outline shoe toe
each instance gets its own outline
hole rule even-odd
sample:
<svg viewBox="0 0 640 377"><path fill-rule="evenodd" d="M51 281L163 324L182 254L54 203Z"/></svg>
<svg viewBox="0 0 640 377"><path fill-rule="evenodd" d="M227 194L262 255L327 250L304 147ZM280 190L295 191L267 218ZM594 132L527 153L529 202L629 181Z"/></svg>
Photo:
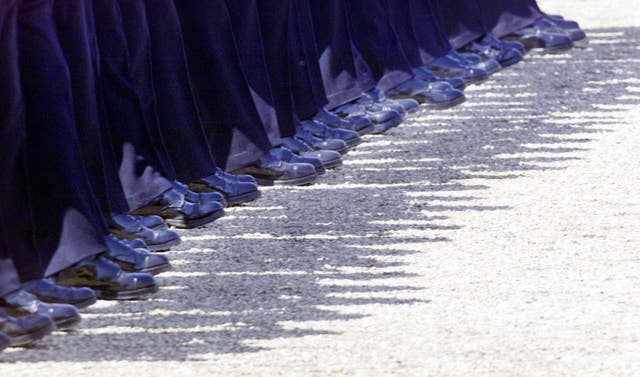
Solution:
<svg viewBox="0 0 640 377"><path fill-rule="evenodd" d="M348 120L351 126L349 129L352 129L356 131L360 131L366 128L371 126L372 124L371 120L365 117L355 117L353 118L349 118Z"/></svg>
<svg viewBox="0 0 640 377"><path fill-rule="evenodd" d="M126 290L130 291L137 290L149 287L155 286L156 282L154 278L151 274L143 273L122 273L119 283L120 283L120 290L124 291Z"/></svg>
<svg viewBox="0 0 640 377"><path fill-rule="evenodd" d="M451 89L452 87L452 85L447 81L436 81L429 84L429 86L430 89L438 90L442 90Z"/></svg>
<svg viewBox="0 0 640 377"><path fill-rule="evenodd" d="M2 328L3 332L12 339L12 346L24 346L38 339L54 330L56 326L52 318L45 315L36 314L13 319L10 323L6 323ZM20 341L16 341L16 338L25 339Z"/></svg>
<svg viewBox="0 0 640 377"><path fill-rule="evenodd" d="M470 68L464 71L463 77L466 81L471 82L478 82L486 80L488 77L488 72L480 68Z"/></svg>
<svg viewBox="0 0 640 377"><path fill-rule="evenodd" d="M306 157L312 157L320 160L324 166L333 166L336 162L341 160L341 154L337 152L329 150L320 150L306 153L305 154Z"/></svg>
<svg viewBox="0 0 640 377"><path fill-rule="evenodd" d="M412 113L419 109L419 102L413 99L400 99L395 101L400 104L404 109L406 113Z"/></svg>
<svg viewBox="0 0 640 377"><path fill-rule="evenodd" d="M397 112L392 110L387 110L389 111L381 111L373 113L372 112L370 116L369 117L374 124L378 124L387 122L397 117L398 113Z"/></svg>
<svg viewBox="0 0 640 377"><path fill-rule="evenodd" d="M571 39L568 35L564 34L558 34L556 33L552 34L548 33L543 35L542 40L543 44L542 48L556 50L567 49L571 48L573 44Z"/></svg>
<svg viewBox="0 0 640 377"><path fill-rule="evenodd" d="M328 134L329 138L334 138L342 140L349 145L362 141L361 137L358 132L350 130L342 129L336 129L331 131L333 132Z"/></svg>
<svg viewBox="0 0 640 377"><path fill-rule="evenodd" d="M499 60L500 64L504 67L512 65L523 60L524 56L520 52L519 50L513 48L509 48L504 51L500 56Z"/></svg>
<svg viewBox="0 0 640 377"><path fill-rule="evenodd" d="M292 180L293 179L297 179L317 174L314 165L307 163L290 163L285 166L286 170L284 172L282 179Z"/></svg>
<svg viewBox="0 0 640 377"><path fill-rule="evenodd" d="M166 230L162 231L159 231L155 232L155 234L151 243L152 244L165 244L179 239L180 238L178 234L174 231L170 230Z"/></svg>
<svg viewBox="0 0 640 377"><path fill-rule="evenodd" d="M429 103L436 105L441 105L445 106L450 104L457 103L464 97L464 93L456 89L450 89L446 90L436 91L431 91L427 93L428 95Z"/></svg>
<svg viewBox="0 0 640 377"><path fill-rule="evenodd" d="M502 67L499 62L494 59L489 59L477 64L477 67L483 70L488 74L493 74L499 72L502 68Z"/></svg>
<svg viewBox="0 0 640 377"><path fill-rule="evenodd" d="M502 41L504 48L517 50L520 54L524 55L526 53L526 49L523 43L516 41Z"/></svg>
<svg viewBox="0 0 640 377"><path fill-rule="evenodd" d="M571 39L571 40L575 42L580 41L586 39L587 35L586 34L583 30L579 29L563 29L568 35Z"/></svg>
<svg viewBox="0 0 640 377"><path fill-rule="evenodd" d="M79 312L75 306L67 304L50 304L40 303L38 310L38 314L47 316L51 318L56 325L60 327L65 326L78 321L80 318Z"/></svg>
<svg viewBox="0 0 640 377"><path fill-rule="evenodd" d="M324 150L330 150L338 152L344 151L346 148L346 144L343 140L337 139L326 139L319 142L317 143L313 146L317 149Z"/></svg>
<svg viewBox="0 0 640 377"><path fill-rule="evenodd" d="M146 227L151 229L162 228L166 228L167 225L165 221L162 217L154 215L150 215L152 216L140 216L136 217L137 221L142 225Z"/></svg>
<svg viewBox="0 0 640 377"><path fill-rule="evenodd" d="M213 202L203 203L197 206L197 210L194 212L193 217L203 217L224 210L224 206L220 202L212 201Z"/></svg>
<svg viewBox="0 0 640 377"><path fill-rule="evenodd" d="M258 186L256 183L246 182L238 182L235 186L234 190L234 194L237 195L248 194L246 193L254 192L259 190Z"/></svg>
<svg viewBox="0 0 640 377"><path fill-rule="evenodd" d="M95 293L92 289L84 287L78 288L71 288L71 298L73 300L67 303L81 303L90 302L95 299Z"/></svg>
<svg viewBox="0 0 640 377"><path fill-rule="evenodd" d="M146 272L153 271L154 274L159 272L159 270L165 271L170 267L169 259L164 255L148 253L140 265L141 268L137 271L142 271Z"/></svg>
<svg viewBox="0 0 640 377"><path fill-rule="evenodd" d="M219 202L224 202L225 200L224 196L218 192L209 192L205 193L200 193L200 202L210 202L214 201Z"/></svg>
<svg viewBox="0 0 640 377"><path fill-rule="evenodd" d="M466 82L463 78L459 77L453 77L449 78L446 78L445 81L452 87L459 90L464 90L466 87Z"/></svg>
<svg viewBox="0 0 640 377"><path fill-rule="evenodd" d="M142 248L146 248L146 243L143 239L137 238L135 238L131 240L123 240L122 242L131 248L136 249ZM154 234L149 234L145 235L147 239L152 239L154 236ZM151 231L154 232L155 234L155 231Z"/></svg>

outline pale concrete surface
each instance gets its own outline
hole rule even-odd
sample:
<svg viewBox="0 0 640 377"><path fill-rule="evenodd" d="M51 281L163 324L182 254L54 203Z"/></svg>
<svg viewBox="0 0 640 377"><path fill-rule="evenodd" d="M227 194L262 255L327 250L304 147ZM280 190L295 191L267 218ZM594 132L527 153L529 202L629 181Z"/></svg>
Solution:
<svg viewBox="0 0 640 377"><path fill-rule="evenodd" d="M159 278L165 287L154 301L135 303L103 303L86 311L84 324L73 333L57 333L32 349L1 353L0 376L431 376L577 376L637 375L640 368L640 243L638 220L640 216L640 107L640 6L631 0L544 0L541 7L580 21L592 36L589 46L563 55L529 56L525 62L498 75L487 84L469 89L467 103L452 111L419 113L384 137L376 137L347 157L346 166L324 178L321 184L303 189L267 190L261 202L239 209L209 228L184 233L185 243L171 255L176 270Z"/></svg>

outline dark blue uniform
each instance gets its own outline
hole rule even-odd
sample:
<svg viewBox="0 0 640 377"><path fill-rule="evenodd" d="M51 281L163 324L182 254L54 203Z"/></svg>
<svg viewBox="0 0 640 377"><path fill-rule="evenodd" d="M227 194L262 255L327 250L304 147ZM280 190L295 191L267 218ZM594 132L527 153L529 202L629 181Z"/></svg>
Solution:
<svg viewBox="0 0 640 377"><path fill-rule="evenodd" d="M188 63L202 121L217 164L227 170L233 170L253 164L272 148L271 140L276 140L280 137L276 129L266 128L254 103L251 89L242 68L232 29L230 16L224 0L211 0L204 2L194 2L190 0L176 0L175 4L182 23Z"/></svg>
<svg viewBox="0 0 640 377"><path fill-rule="evenodd" d="M75 124L82 149L83 160L95 194L103 214L124 213L129 210L118 174L119 165L116 161L116 157L106 116L100 83L98 79L99 68L99 57L91 2L87 0L79 0L71 2L63 0L56 0L54 7L54 16L58 37L70 71Z"/></svg>
<svg viewBox="0 0 640 377"><path fill-rule="evenodd" d="M178 180L187 183L193 182L213 174L216 168L207 138L203 129L191 84L187 65L180 21L173 0L144 0L150 34L153 81L159 131Z"/></svg>
<svg viewBox="0 0 640 377"><path fill-rule="evenodd" d="M33 236L37 253L26 253L14 256L14 260L23 281L37 279L54 274L84 259L105 251L104 237L109 232L89 182L82 159L79 138L76 132L69 72L63 53L58 41L53 16L54 0L23 0L20 5L19 18L19 55L21 79L26 108L27 183L33 222Z"/></svg>
<svg viewBox="0 0 640 377"><path fill-rule="evenodd" d="M0 3L0 96L3 100L3 105L0 111L0 297L19 288L19 278L12 258L13 254L35 254L35 248L31 241L31 233L32 229L25 190L25 149L26 133L24 119L24 105L20 86L18 60L18 36L17 32L18 0L8 0Z"/></svg>
<svg viewBox="0 0 640 377"><path fill-rule="evenodd" d="M129 65L131 82L140 100L148 141L140 137L140 144L135 144L136 152L143 156L147 161L165 177L170 180L176 179L177 174L173 166L160 131L152 68L151 38L144 1L140 0L131 1L127 0L117 0L123 21L122 25L126 36L129 56Z"/></svg>
<svg viewBox="0 0 640 377"><path fill-rule="evenodd" d="M145 121L141 98L133 84L128 46L121 11L117 0L92 0L100 57L100 67L99 76L106 112L107 126L110 130L117 158L120 163L119 176L130 209L138 209L173 186L159 171L163 166L157 161L155 150L162 147L162 141L153 139Z"/></svg>
<svg viewBox="0 0 640 377"><path fill-rule="evenodd" d="M480 3L476 0L436 0L435 3L437 7L443 29L447 36L453 48L458 49L482 37L490 31L485 26L481 17L482 11Z"/></svg>
<svg viewBox="0 0 640 377"><path fill-rule="evenodd" d="M226 0L225 3L227 8L236 47L239 57L240 64L250 90L253 101L261 122L266 131L271 146L277 146L282 143L279 129L280 123L276 109L274 95L270 80L265 51L262 42L262 31L260 25L260 18L258 9L257 0Z"/></svg>
<svg viewBox="0 0 640 377"><path fill-rule="evenodd" d="M477 0L482 10L481 15L486 28L498 37L503 37L511 33L526 27L530 25L544 15L538 7L535 0Z"/></svg>
<svg viewBox="0 0 640 377"><path fill-rule="evenodd" d="M418 46L418 52L423 65L427 65L434 60L443 56L450 52L452 48L446 35L445 35L433 0L408 0L411 24L414 34L415 42ZM390 0L393 3L400 0ZM410 48L409 44L406 49Z"/></svg>
<svg viewBox="0 0 640 377"><path fill-rule="evenodd" d="M355 49L354 50L360 85L366 90L376 87L384 92L397 86L413 78L412 69L393 30L385 0L356 0L346 1L350 24L350 29Z"/></svg>
<svg viewBox="0 0 640 377"><path fill-rule="evenodd" d="M357 100L363 94L363 88L359 85L356 67L353 58L353 51L352 38L348 26L346 5L343 0L310 0L311 14L313 18L313 25L315 33L315 39L319 56L319 64L324 87L328 101L327 108L334 109L347 103Z"/></svg>
<svg viewBox="0 0 640 377"><path fill-rule="evenodd" d="M328 104L327 93L325 92L319 60L319 54L315 39L314 27L309 0L292 0L291 5L291 11L290 15L292 31L289 41L293 69L291 73L293 84L292 88L296 115L301 119L309 119Z"/></svg>

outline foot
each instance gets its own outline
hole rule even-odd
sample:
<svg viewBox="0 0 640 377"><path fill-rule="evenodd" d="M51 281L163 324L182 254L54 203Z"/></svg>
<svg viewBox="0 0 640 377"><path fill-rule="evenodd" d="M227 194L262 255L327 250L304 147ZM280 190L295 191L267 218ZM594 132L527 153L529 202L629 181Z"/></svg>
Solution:
<svg viewBox="0 0 640 377"><path fill-rule="evenodd" d="M553 53L567 51L573 47L573 42L569 36L561 32L553 31L534 26L532 26L517 31L505 37L504 40L514 40L521 43L529 50L539 50L545 52Z"/></svg>
<svg viewBox="0 0 640 377"><path fill-rule="evenodd" d="M388 107L403 115L410 114L417 111L419 108L420 103L412 99L406 99L394 100L387 97L385 95L381 90L375 88L364 93L357 103L365 104L369 103L376 104Z"/></svg>
<svg viewBox="0 0 640 377"><path fill-rule="evenodd" d="M464 53L473 53L485 59L492 59L496 61L504 68L515 64L523 60L524 57L522 53L517 49L509 47L504 44L500 45L500 47L494 47L494 43L483 43L481 39L480 41L475 41L465 46L460 50Z"/></svg>
<svg viewBox="0 0 640 377"><path fill-rule="evenodd" d="M329 150L337 152L344 155L348 150L348 146L343 140L339 139L324 139L317 137L312 133L308 130L298 125L296 131L295 138L302 141L316 150Z"/></svg>
<svg viewBox="0 0 640 377"><path fill-rule="evenodd" d="M436 75L444 78L451 77L459 77L469 84L479 83L488 79L488 73L482 69L471 67L465 62L458 59L453 53L450 53L437 59L430 63L429 68Z"/></svg>
<svg viewBox="0 0 640 377"><path fill-rule="evenodd" d="M465 97L464 93L447 85L447 89L437 89L428 84L424 84L417 79L413 79L394 88L388 91L386 95L393 99L412 98L416 100L430 108L437 109L443 109L455 106L465 101Z"/></svg>
<svg viewBox="0 0 640 377"><path fill-rule="evenodd" d="M188 185L182 183L178 181L174 181L173 184L175 190L184 196L187 201L201 205L207 205L212 202L217 202L224 206L228 205L223 194L214 191L207 192L201 193L195 192L190 190Z"/></svg>
<svg viewBox="0 0 640 377"><path fill-rule="evenodd" d="M55 304L45 303L37 299L37 297L24 290L17 290L6 295L0 298L0 308L3 308L10 317L21 317L37 315L41 315L49 317L55 324L57 328L62 328L71 326L77 324L81 318L75 306L67 304Z"/></svg>
<svg viewBox="0 0 640 377"><path fill-rule="evenodd" d="M335 169L343 163L341 154L335 151L327 150L317 150L296 137L282 138L283 147L302 157L308 157L320 160L325 169Z"/></svg>
<svg viewBox="0 0 640 377"><path fill-rule="evenodd" d="M94 257L81 262L55 275L53 278L57 284L69 287L87 287L93 289L99 299L112 300L133 300L146 298L158 291L158 287L152 275L144 273L128 273L124 271L116 264L103 257Z"/></svg>
<svg viewBox="0 0 640 377"><path fill-rule="evenodd" d="M150 229L155 230L167 230L168 226L167 222L162 217L155 215L150 215L146 216L133 216L139 224Z"/></svg>
<svg viewBox="0 0 640 377"><path fill-rule="evenodd" d="M219 169L214 174L190 185L191 189L197 192L215 191L223 195L229 206L234 206L253 201L261 197L257 183L254 178L250 176L243 176L226 173ZM246 178L250 177L250 180Z"/></svg>
<svg viewBox="0 0 640 377"><path fill-rule="evenodd" d="M105 254L106 258L119 265L124 271L128 272L147 273L152 275L156 275L171 269L171 266L167 257L163 255L151 253L148 250L139 248L134 249L120 240L112 236L108 236L104 239L108 249Z"/></svg>
<svg viewBox="0 0 640 377"><path fill-rule="evenodd" d="M404 114L406 113L402 105L396 103L385 105L377 103L370 98L362 97L354 103L344 105L336 109L339 115L343 116L347 119L355 117L366 118L370 120L374 127L370 133L379 134L399 125L404 121Z"/></svg>
<svg viewBox="0 0 640 377"><path fill-rule="evenodd" d="M39 300L45 303L66 304L72 305L78 308L85 308L95 303L97 299L94 291L86 287L65 287L58 285L51 279L40 279L24 283L21 288L25 291L33 295Z"/></svg>
<svg viewBox="0 0 640 377"><path fill-rule="evenodd" d="M139 247L146 248L151 251L167 251L172 247L180 244L181 240L178 234L172 230L164 229L153 230L141 224L136 217L127 214L113 215L113 222L111 229L111 233L118 238L124 240L131 240L138 239L143 241L144 245Z"/></svg>
<svg viewBox="0 0 640 377"><path fill-rule="evenodd" d="M331 128L336 128L350 130L358 132L362 136L370 133L374 131L374 127L370 119L366 117L360 116L341 117L323 108L316 114L312 120L320 122Z"/></svg>
<svg viewBox="0 0 640 377"><path fill-rule="evenodd" d="M47 316L37 314L25 316L18 318L13 317L8 315L6 309L0 309L0 332L4 337L9 338L12 347L22 347L29 346L49 334L56 329L55 323Z"/></svg>
<svg viewBox="0 0 640 377"><path fill-rule="evenodd" d="M364 142L358 132L350 130L337 128L331 128L320 122L316 121L300 121L299 127L309 132L316 137L323 139L338 139L344 141L349 149L351 149Z"/></svg>
<svg viewBox="0 0 640 377"><path fill-rule="evenodd" d="M287 161L280 156L282 153L274 148L262 157L256 164L237 170L237 174L249 174L253 176L260 185L269 186L300 186L313 184L317 179L318 175L313 164Z"/></svg>
<svg viewBox="0 0 640 377"><path fill-rule="evenodd" d="M428 84L432 84L434 88L441 89L448 89L451 87L458 90L463 91L467 86L467 82L463 78L459 77L451 77L445 78L438 76L432 71L428 68L423 66L424 67L417 67L412 70L415 76L422 81Z"/></svg>
<svg viewBox="0 0 640 377"><path fill-rule="evenodd" d="M160 216L165 219L167 223L178 228L193 228L205 225L216 220L224 215L224 207L219 201L213 201L205 203L196 203L186 200L185 196L180 193L175 189L171 189L160 195L145 207L135 210L130 214L138 216L146 216L153 215Z"/></svg>

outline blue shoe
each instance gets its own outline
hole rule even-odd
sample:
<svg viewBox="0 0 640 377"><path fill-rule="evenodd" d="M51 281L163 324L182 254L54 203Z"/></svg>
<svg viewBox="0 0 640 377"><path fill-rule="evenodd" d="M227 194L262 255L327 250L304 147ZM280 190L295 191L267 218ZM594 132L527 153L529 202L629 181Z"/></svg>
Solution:
<svg viewBox="0 0 640 377"><path fill-rule="evenodd" d="M375 103L363 104L357 102L342 106L336 110L341 115L349 117L361 117L368 118L373 125L373 129L368 133L377 134L385 132L389 129L400 125L404 120L404 115L405 111L401 104L394 104L393 107L397 107L399 109L394 111L391 106L387 106ZM359 102L367 102L367 98L361 98Z"/></svg>
<svg viewBox="0 0 640 377"><path fill-rule="evenodd" d="M278 159L288 163L297 164L309 164L313 166L318 176L326 174L326 169L321 160L317 158L313 157L300 156L289 149L283 146L281 147L273 148L269 153Z"/></svg>
<svg viewBox="0 0 640 377"><path fill-rule="evenodd" d="M299 124L296 130L295 138L303 142L311 147L316 150L328 150L337 152L343 154L348 151L348 147L346 143L341 139L323 139L315 136L312 132L305 128L300 125Z"/></svg>
<svg viewBox="0 0 640 377"><path fill-rule="evenodd" d="M9 343L11 347L23 347L28 346L41 339L55 330L56 326L49 316L37 314L15 317L9 316L6 309L0 307L0 339L1 349ZM9 342L6 341L8 337Z"/></svg>
<svg viewBox="0 0 640 377"><path fill-rule="evenodd" d="M502 68L510 66L522 61L524 57L522 53L520 53L519 49L509 47L503 42L500 48L494 47L494 44L490 43L484 43L481 41L476 41L465 46L460 50L464 53L472 53L487 59L491 59L498 62ZM523 45L521 49L525 49Z"/></svg>
<svg viewBox="0 0 640 377"><path fill-rule="evenodd" d="M21 288L25 291L33 295L39 300L45 303L67 304L75 306L77 308L85 308L94 304L97 300L94 290L84 287L77 288L73 287L65 287L57 285L52 279L38 279L22 284Z"/></svg>
<svg viewBox="0 0 640 377"><path fill-rule="evenodd" d="M56 274L53 278L57 284L69 287L87 287L93 289L99 299L112 300L135 300L147 298L151 295L158 291L158 287L152 275L144 273L128 273L122 270L117 264L112 262L104 257L100 256L88 259L81 262Z"/></svg>
<svg viewBox="0 0 640 377"><path fill-rule="evenodd" d="M361 112L366 112L370 114L369 119L371 119L373 123L379 123L384 122L383 118L388 117L385 113L392 112L396 112L404 117L408 113L406 108L401 102L390 99L385 96L375 89L371 91L363 93L361 97L356 101L345 106L354 106L359 107ZM418 103L416 107L420 106Z"/></svg>
<svg viewBox="0 0 640 377"><path fill-rule="evenodd" d="M198 193L190 190L187 185L178 181L174 181L173 184L175 190L184 196L185 200L194 203L201 205L206 205L212 202L216 202L220 203L223 207L227 205L225 198L222 194L214 191L208 192Z"/></svg>
<svg viewBox="0 0 640 377"><path fill-rule="evenodd" d="M322 164L324 169L335 169L343 163L341 154L335 151L327 150L317 150L296 137L282 138L283 147L302 157L307 157L319 160Z"/></svg>
<svg viewBox="0 0 640 377"><path fill-rule="evenodd" d="M312 120L322 123L329 127L334 128L350 130L358 132L361 135L365 135L372 132L374 129L372 122L369 118L361 116L351 115L353 116L343 117L339 116L323 108L316 115Z"/></svg>
<svg viewBox="0 0 640 377"><path fill-rule="evenodd" d="M449 85L445 83L438 83L437 86L431 86L431 84L425 84L421 82L417 83L418 79L416 78L400 85L390 90L386 94L388 97L393 99L412 98L432 109L443 109L452 107L458 105L466 100L465 96L463 92L453 88ZM444 85L447 89L436 89Z"/></svg>
<svg viewBox="0 0 640 377"><path fill-rule="evenodd" d="M467 88L467 83L463 78L459 77L451 77L445 78L435 75L429 68L425 67L417 67L412 70L414 74L418 79L423 81L428 84L431 84L434 89L441 89L441 90L453 88L462 91Z"/></svg>
<svg viewBox="0 0 640 377"><path fill-rule="evenodd" d="M163 255L151 253L148 250L139 248L135 249L113 236L109 235L105 239L107 250L104 255L106 258L119 265L122 270L127 272L148 273L146 274L156 275L171 269L171 266L167 257Z"/></svg>
<svg viewBox="0 0 640 377"><path fill-rule="evenodd" d="M219 168L216 168L216 169L215 175L219 175L225 179L232 180L232 181L236 180L239 182L243 182L256 183L255 179L252 176L248 175L240 175L227 172Z"/></svg>
<svg viewBox="0 0 640 377"><path fill-rule="evenodd" d="M68 327L77 324L81 319L76 306L65 304L53 304L45 303L37 299L37 297L23 290L17 290L6 295L0 298L0 308L3 308L10 317L20 317L36 315L40 315L48 317L53 321L58 328Z"/></svg>
<svg viewBox="0 0 640 377"><path fill-rule="evenodd" d="M271 150L263 156L254 164L234 171L234 174L245 174L252 175L260 185L267 186L300 186L313 184L317 179L318 175L313 164L305 163L291 163L283 160L280 155L280 151Z"/></svg>
<svg viewBox="0 0 640 377"><path fill-rule="evenodd" d="M320 122L316 121L301 121L298 127L309 132L316 137L323 139L338 139L344 141L349 149L351 149L363 142L363 140L358 132L350 130L337 128L331 128Z"/></svg>
<svg viewBox="0 0 640 377"><path fill-rule="evenodd" d="M363 95L359 101L371 101L374 103L389 107L402 115L414 113L419 109L420 103L413 99L405 99L393 100L385 96L385 94L380 90L375 88L371 90L363 94Z"/></svg>
<svg viewBox="0 0 640 377"><path fill-rule="evenodd" d="M160 216L165 219L168 224L178 228L193 228L205 225L216 220L224 215L224 207L219 201L213 201L202 203L195 203L187 200L183 194L174 189L170 189L157 197L148 204L131 212L135 216L149 216L151 215Z"/></svg>
<svg viewBox="0 0 640 377"><path fill-rule="evenodd" d="M544 52L553 53L563 52L573 48L573 40L566 34L559 31L553 31L535 26L531 26L517 31L505 37L504 40L515 40L521 43L529 50L539 50Z"/></svg>
<svg viewBox="0 0 640 377"><path fill-rule="evenodd" d="M453 54L456 58L465 63L470 67L484 70L487 74L491 75L500 71L502 67L496 59L492 58L485 58L475 53L470 52L466 53L461 53L457 51L452 51L451 54Z"/></svg>
<svg viewBox="0 0 640 377"><path fill-rule="evenodd" d="M180 244L181 240L178 234L172 230L164 229L158 229L156 230L148 228L141 224L136 217L126 214L122 214L112 216L113 222L111 225L111 233L120 239L127 240L139 239L143 241L144 247L151 251L166 251Z"/></svg>
<svg viewBox="0 0 640 377"><path fill-rule="evenodd" d="M547 17L544 17L535 22L533 26L549 32L556 33L564 33L571 38L572 41L575 42L583 40L587 37L585 32L578 27L577 23L570 21L556 21ZM576 25L576 27L571 27L571 25Z"/></svg>
<svg viewBox="0 0 640 377"><path fill-rule="evenodd" d="M168 226L167 222L162 217L154 215L147 216L133 216L140 225L148 228L154 230L167 230Z"/></svg>
<svg viewBox="0 0 640 377"><path fill-rule="evenodd" d="M479 40L479 44L491 46L493 48L501 51L505 50L514 49L524 56L526 54L527 50L523 44L517 41L512 41L502 40L496 37L493 34L489 33Z"/></svg>
<svg viewBox="0 0 640 377"><path fill-rule="evenodd" d="M190 185L193 190L199 192L216 191L224 196L229 206L234 206L253 201L258 199L262 196L257 183L253 177L245 175L237 175L223 172L219 168L214 174Z"/></svg>
<svg viewBox="0 0 640 377"><path fill-rule="evenodd" d="M458 59L451 52L431 62L428 68L436 75L444 78L451 77L457 77L461 78L470 84L478 83L488 80L489 74L483 69L471 67L465 62Z"/></svg>

